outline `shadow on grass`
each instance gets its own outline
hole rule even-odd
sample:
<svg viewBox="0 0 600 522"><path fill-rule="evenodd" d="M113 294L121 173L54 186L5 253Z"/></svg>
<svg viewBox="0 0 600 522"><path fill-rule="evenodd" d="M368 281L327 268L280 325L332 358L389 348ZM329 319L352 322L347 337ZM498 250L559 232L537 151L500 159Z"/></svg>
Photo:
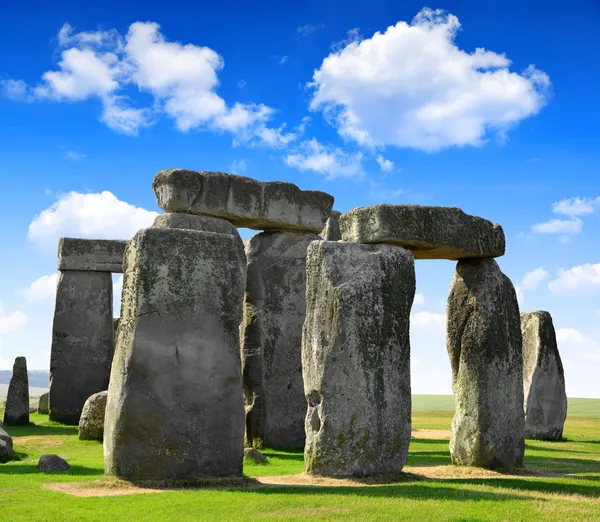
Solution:
<svg viewBox="0 0 600 522"><path fill-rule="evenodd" d="M267 450L260 450L262 454L266 457L270 459L272 458L277 459L289 461L295 461L303 463L304 457L303 451L293 452L279 453L275 451Z"/></svg>
<svg viewBox="0 0 600 522"><path fill-rule="evenodd" d="M0 464L0 474L19 475L30 475L37 474L49 477L54 476L86 476L103 475L103 470L95 468L90 468L78 465L73 465L70 469L63 472L51 473L43 473L38 470L37 463L24 464L20 464L15 461L10 461L4 464Z"/></svg>
<svg viewBox="0 0 600 522"><path fill-rule="evenodd" d="M449 444L449 439L433 439L415 438L411 438L410 440L410 444L416 443L419 444L443 445L448 446Z"/></svg>
<svg viewBox="0 0 600 522"><path fill-rule="evenodd" d="M600 455L600 451L589 451L573 449L562 447L548 447L532 444L526 443L525 448L527 450L543 452L557 452L565 454L565 453L582 454ZM544 441L549 444L553 444L552 443ZM575 442L570 442L568 443L572 444ZM566 441L561 441L562 444Z"/></svg>
<svg viewBox="0 0 600 522"><path fill-rule="evenodd" d="M524 462L526 466L530 466L541 467L545 469L552 470L562 473L575 473L584 471L587 469L593 471L600 469L600 460L585 459L579 458L561 458L534 456L528 455L530 456L525 456Z"/></svg>
<svg viewBox="0 0 600 522"><path fill-rule="evenodd" d="M17 437L32 436L66 435L78 435L78 426L70 426L57 423L51 423L47 425L43 425L30 423L31 424L20 426L10 426L6 425L6 429L13 438Z"/></svg>

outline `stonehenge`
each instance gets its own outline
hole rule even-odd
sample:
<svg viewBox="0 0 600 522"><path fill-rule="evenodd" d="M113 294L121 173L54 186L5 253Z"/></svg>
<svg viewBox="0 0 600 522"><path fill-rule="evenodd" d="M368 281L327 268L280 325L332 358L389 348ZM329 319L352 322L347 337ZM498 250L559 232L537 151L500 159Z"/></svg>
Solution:
<svg viewBox="0 0 600 522"><path fill-rule="evenodd" d="M49 393L47 392L40 395L38 403L38 413L46 415L48 415L49 411Z"/></svg>
<svg viewBox="0 0 600 522"><path fill-rule="evenodd" d="M556 341L556 336L551 315L543 310L521 314L521 329L523 341L523 377L525 420L525 437L530 439L547 440L561 440L567 413L567 399L565 388L564 372Z"/></svg>
<svg viewBox="0 0 600 522"><path fill-rule="evenodd" d="M30 411L29 398L29 390L26 357L17 357L14 362L13 371L8 390L4 415L4 424L9 425L25 425L29 423L29 415Z"/></svg>
<svg viewBox="0 0 600 522"><path fill-rule="evenodd" d="M11 437L5 429L4 429L2 421L0 421L0 463L6 460L13 455L13 441Z"/></svg>
<svg viewBox="0 0 600 522"><path fill-rule="evenodd" d="M339 222L339 219L341 215L341 212L334 210L332 210L329 217L326 222L325 227L319 235L323 240L332 241L338 241L342 239Z"/></svg>
<svg viewBox="0 0 600 522"><path fill-rule="evenodd" d="M83 408L78 427L78 436L80 440L96 440L103 441L105 414L108 391L103 391L92 395L87 400Z"/></svg>

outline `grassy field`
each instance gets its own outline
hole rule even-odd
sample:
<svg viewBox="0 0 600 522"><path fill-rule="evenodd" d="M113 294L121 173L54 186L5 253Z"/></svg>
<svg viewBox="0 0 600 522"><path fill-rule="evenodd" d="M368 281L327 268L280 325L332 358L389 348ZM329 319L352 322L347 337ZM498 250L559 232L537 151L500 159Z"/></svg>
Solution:
<svg viewBox="0 0 600 522"><path fill-rule="evenodd" d="M10 429L19 459L0 465L0 506L5 520L99 520L229 520L459 520L463 521L516 520L598 520L600 516L600 418L570 417L566 425L564 442L554 443L527 441L525 468L516 474L489 472L472 468L451 467L447 439L431 438L448 434L431 430L449 430L452 414L449 410L413 412L413 429L428 430L423 437L412 439L405 473L384 479L307 485L302 475L303 457L301 452L263 451L270 461L268 465L246 464L244 471L250 483L247 487L173 490L117 496L106 496L126 489L102 479L103 470L102 447L100 443L78 441L76 428L48 422L47 416L32 415L32 425ZM37 460L42 453L56 453L67 459L72 467L68 472L56 475L44 475L37 472ZM82 496L49 490L48 486L56 488L63 487ZM258 480L269 482L269 486L253 483Z"/></svg>

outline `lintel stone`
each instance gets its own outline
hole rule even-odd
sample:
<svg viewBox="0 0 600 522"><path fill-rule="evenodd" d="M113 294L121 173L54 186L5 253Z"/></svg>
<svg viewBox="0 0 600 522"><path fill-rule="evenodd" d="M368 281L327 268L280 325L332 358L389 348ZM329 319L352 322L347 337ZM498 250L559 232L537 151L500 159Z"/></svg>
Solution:
<svg viewBox="0 0 600 522"><path fill-rule="evenodd" d="M61 271L89 271L122 273L123 257L127 241L121 240L103 240L91 239L69 238L66 237L59 240L58 255L58 269Z"/></svg>

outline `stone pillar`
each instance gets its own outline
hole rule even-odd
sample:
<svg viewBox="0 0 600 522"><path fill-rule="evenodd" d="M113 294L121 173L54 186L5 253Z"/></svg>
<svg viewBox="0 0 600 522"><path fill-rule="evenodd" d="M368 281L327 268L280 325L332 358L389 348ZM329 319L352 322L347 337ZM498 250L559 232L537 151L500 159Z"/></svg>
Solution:
<svg viewBox="0 0 600 522"><path fill-rule="evenodd" d="M306 307L306 259L308 244L320 238L316 234L289 232L264 232L256 235L246 242L246 254L248 262L248 275L244 307L244 319L241 326L243 379L246 409L246 436L248 445L291 449L304 447L305 438L304 423L306 412L301 356L302 332Z"/></svg>
<svg viewBox="0 0 600 522"><path fill-rule="evenodd" d="M26 357L17 357L14 362L13 371L8 390L4 415L4 423L8 425L25 425L29 423L29 411L30 413L28 379Z"/></svg>
<svg viewBox="0 0 600 522"><path fill-rule="evenodd" d="M321 233L320 232L320 236L323 240L332 241L338 241L342 239L341 234L339 220L341 213L335 210L332 210L330 216L327 220L325 227Z"/></svg>
<svg viewBox="0 0 600 522"><path fill-rule="evenodd" d="M490 258L460 260L457 265L448 300L447 315L447 347L451 363L456 410L452 425L450 449L453 464L491 468L510 468L522 465L524 450L524 428L522 362L522 345L519 310L514 288L509 278L503 274L495 261Z"/></svg>
<svg viewBox="0 0 600 522"><path fill-rule="evenodd" d="M149 228L138 232L128 246L125 258L122 307L117 347L113 363L107 403L104 436L105 473L131 480L173 480L212 476L236 475L242 473L244 420L239 334L246 277L246 261L241 240L231 235L172 228Z"/></svg>
<svg viewBox="0 0 600 522"><path fill-rule="evenodd" d="M308 474L338 477L401 472L406 460L411 432L410 355L409 320L415 289L414 257L404 248L388 245L370 245L339 242L317 241L309 245L307 260L307 306L302 345L302 361L305 391L308 403L306 422L305 469Z"/></svg>
<svg viewBox="0 0 600 522"><path fill-rule="evenodd" d="M121 272L125 241L94 240L62 238L59 243L59 267L60 273L57 289L53 328L50 370L49 409L49 420L70 424L78 424L82 409L90 395L107 389L114 346L112 277L110 272Z"/></svg>
<svg viewBox="0 0 600 522"><path fill-rule="evenodd" d="M49 393L47 392L40 395L38 405L38 413L46 415L48 415L49 411Z"/></svg>
<svg viewBox="0 0 600 522"><path fill-rule="evenodd" d="M523 370L525 417L525 437L540 440L561 440L564 424L567 414L567 400L563 367L557 345L555 332L551 315L543 310L521 314L521 328L523 340Z"/></svg>

